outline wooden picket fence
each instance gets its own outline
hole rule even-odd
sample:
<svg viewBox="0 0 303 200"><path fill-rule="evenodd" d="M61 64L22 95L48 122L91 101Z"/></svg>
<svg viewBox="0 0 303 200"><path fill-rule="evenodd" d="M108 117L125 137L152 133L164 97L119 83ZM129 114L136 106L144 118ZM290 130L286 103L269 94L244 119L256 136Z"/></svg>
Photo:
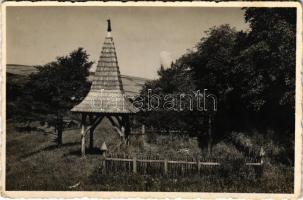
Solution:
<svg viewBox="0 0 303 200"><path fill-rule="evenodd" d="M139 156L113 155L109 155L104 159L102 163L103 169L102 173L113 173L118 172L131 173L146 174L156 176L162 176L164 175L172 177L176 177L194 175L209 175L218 171L224 164L219 162L209 161L201 159L187 158L185 161L176 159L177 160L162 159L156 156ZM248 167L259 168L256 170L261 171L263 163L262 158L261 160L252 162L247 162L241 163Z"/></svg>

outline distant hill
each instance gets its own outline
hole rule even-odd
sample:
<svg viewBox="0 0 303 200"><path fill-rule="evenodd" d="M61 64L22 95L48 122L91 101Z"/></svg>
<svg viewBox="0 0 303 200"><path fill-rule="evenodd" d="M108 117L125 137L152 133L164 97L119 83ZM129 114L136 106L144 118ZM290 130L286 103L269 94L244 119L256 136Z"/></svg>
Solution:
<svg viewBox="0 0 303 200"><path fill-rule="evenodd" d="M32 73L37 72L37 69L35 67L26 65L11 64L7 64L6 72L9 74L16 75L20 75L27 76L31 74Z"/></svg>
<svg viewBox="0 0 303 200"><path fill-rule="evenodd" d="M134 96L138 94L142 88L146 81L150 80L149 79L138 77L126 75L121 75L123 85L126 95L130 96ZM7 68L6 71L9 77L12 77L7 81L18 78L18 79L22 78L27 79L28 76L32 73L38 72L37 71L36 67L25 65L11 64L7 64ZM90 75L93 75L92 71Z"/></svg>

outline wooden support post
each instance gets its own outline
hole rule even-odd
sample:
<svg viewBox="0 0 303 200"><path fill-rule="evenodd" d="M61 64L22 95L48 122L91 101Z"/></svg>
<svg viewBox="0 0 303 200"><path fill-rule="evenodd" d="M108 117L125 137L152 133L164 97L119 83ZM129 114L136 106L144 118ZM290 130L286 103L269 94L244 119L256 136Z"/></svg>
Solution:
<svg viewBox="0 0 303 200"><path fill-rule="evenodd" d="M137 158L135 157L133 157L133 173L137 173Z"/></svg>
<svg viewBox="0 0 303 200"><path fill-rule="evenodd" d="M90 131L90 139L89 148L91 151L94 147L94 131L92 128Z"/></svg>
<svg viewBox="0 0 303 200"><path fill-rule="evenodd" d="M121 121L121 130L122 130L124 135L123 136L122 141L123 139L123 143L127 145L128 144L126 132L126 120L125 116L122 116Z"/></svg>
<svg viewBox="0 0 303 200"><path fill-rule="evenodd" d="M92 150L94 145L94 128L91 128L90 131L90 136L89 145L89 149ZM93 116L91 115L89 117L91 127L93 124Z"/></svg>
<svg viewBox="0 0 303 200"><path fill-rule="evenodd" d="M130 128L130 121L129 121L130 119L128 115L126 115L122 117L122 123L125 127L125 137L126 143L128 146L129 142Z"/></svg>
<svg viewBox="0 0 303 200"><path fill-rule="evenodd" d="M166 175L168 172L168 160L166 159L164 159L164 174Z"/></svg>
<svg viewBox="0 0 303 200"><path fill-rule="evenodd" d="M86 114L82 113L81 128L81 154L84 158L85 154L85 130L86 118Z"/></svg>
<svg viewBox="0 0 303 200"><path fill-rule="evenodd" d="M119 125L122 126L123 125L122 122L122 118L119 116L114 116L116 119Z"/></svg>

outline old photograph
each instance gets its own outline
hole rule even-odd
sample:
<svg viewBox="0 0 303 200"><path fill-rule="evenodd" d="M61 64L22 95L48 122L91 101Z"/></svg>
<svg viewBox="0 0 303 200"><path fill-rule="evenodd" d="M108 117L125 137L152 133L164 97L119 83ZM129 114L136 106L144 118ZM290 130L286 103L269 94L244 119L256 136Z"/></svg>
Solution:
<svg viewBox="0 0 303 200"><path fill-rule="evenodd" d="M20 6L16 3L4 6L4 47L5 109L4 184L5 191L47 191L164 192L285 194L296 194L300 185L300 160L301 132L300 128L301 112L300 98L301 56L301 45L301 6L295 3L257 6L226 3L210 6L188 2L184 4L173 3L167 4L117 4L104 3L99 5L34 5Z"/></svg>

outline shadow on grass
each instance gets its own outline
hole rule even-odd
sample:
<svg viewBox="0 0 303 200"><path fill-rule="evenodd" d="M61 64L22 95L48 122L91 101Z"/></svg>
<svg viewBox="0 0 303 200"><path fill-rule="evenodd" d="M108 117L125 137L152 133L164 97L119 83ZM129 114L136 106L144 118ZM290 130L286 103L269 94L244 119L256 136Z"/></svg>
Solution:
<svg viewBox="0 0 303 200"><path fill-rule="evenodd" d="M44 151L50 151L55 149L59 149L64 147L68 147L78 145L80 145L80 142L69 142L71 143L66 143L58 146L57 144L54 144L43 148L38 150L24 155L20 157L20 159L24 159L36 154L40 153Z"/></svg>
<svg viewBox="0 0 303 200"><path fill-rule="evenodd" d="M85 154L96 155L102 155L102 151L98 148L94 148L90 149L91 148L86 148L85 150ZM68 154L70 155L74 155L79 156L83 155L81 153L81 149L79 148L78 150L72 151Z"/></svg>

